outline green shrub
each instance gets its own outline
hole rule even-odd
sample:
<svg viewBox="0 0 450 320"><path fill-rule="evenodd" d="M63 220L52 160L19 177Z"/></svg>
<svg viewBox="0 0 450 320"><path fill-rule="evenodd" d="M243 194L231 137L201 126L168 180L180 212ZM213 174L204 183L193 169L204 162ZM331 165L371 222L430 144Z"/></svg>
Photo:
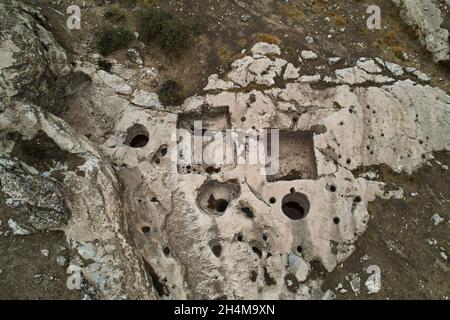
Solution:
<svg viewBox="0 0 450 320"><path fill-rule="evenodd" d="M165 82L164 82L162 86L158 92L158 95L161 101L164 105L175 105L180 104L182 103L184 99L182 86L180 84L173 80L169 80Z"/></svg>
<svg viewBox="0 0 450 320"><path fill-rule="evenodd" d="M99 52L103 55L107 55L117 50L122 48L126 48L134 39L134 34L129 30L123 27L104 26L95 34L96 42Z"/></svg>
<svg viewBox="0 0 450 320"><path fill-rule="evenodd" d="M139 29L140 35L145 42L155 41L167 55L178 57L182 55L189 47L194 36L198 35L200 32L200 27L196 24L193 25L184 23L177 19L171 14L162 10L154 8L150 8L143 12L140 17Z"/></svg>
<svg viewBox="0 0 450 320"><path fill-rule="evenodd" d="M117 6L115 5L111 5L106 8L104 15L105 18L112 22L120 22L126 19L125 11Z"/></svg>

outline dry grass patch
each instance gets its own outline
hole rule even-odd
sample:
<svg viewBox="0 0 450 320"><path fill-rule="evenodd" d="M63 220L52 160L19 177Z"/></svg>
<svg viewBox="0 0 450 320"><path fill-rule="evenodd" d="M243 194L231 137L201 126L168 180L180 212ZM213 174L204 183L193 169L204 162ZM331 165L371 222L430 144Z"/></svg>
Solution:
<svg viewBox="0 0 450 320"><path fill-rule="evenodd" d="M255 43L256 42L264 42L277 45L279 46L281 43L282 42L280 38L275 35L270 34L266 33L256 33L254 36Z"/></svg>

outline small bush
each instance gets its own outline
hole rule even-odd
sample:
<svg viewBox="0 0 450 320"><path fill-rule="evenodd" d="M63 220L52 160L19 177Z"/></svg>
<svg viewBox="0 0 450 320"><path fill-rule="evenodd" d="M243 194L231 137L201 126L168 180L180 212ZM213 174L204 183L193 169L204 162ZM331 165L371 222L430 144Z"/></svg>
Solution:
<svg viewBox="0 0 450 320"><path fill-rule="evenodd" d="M158 92L158 95L161 101L164 105L175 105L180 104L182 103L184 99L182 86L175 81L173 80L169 80L165 82L164 82L161 88Z"/></svg>
<svg viewBox="0 0 450 320"><path fill-rule="evenodd" d="M194 25L183 23L168 12L156 8L152 8L143 12L140 18L139 29L140 35L144 41L148 42L153 41L157 42L164 52L169 55L179 57L189 48L192 38L200 33L200 29L198 25L194 24Z"/></svg>
<svg viewBox="0 0 450 320"><path fill-rule="evenodd" d="M134 34L129 30L123 27L103 26L95 35L97 46L99 50L102 55L107 55L117 50L122 48L126 48L134 39Z"/></svg>
<svg viewBox="0 0 450 320"><path fill-rule="evenodd" d="M106 8L104 15L105 18L112 22L120 22L126 19L125 11L117 6L113 5Z"/></svg>

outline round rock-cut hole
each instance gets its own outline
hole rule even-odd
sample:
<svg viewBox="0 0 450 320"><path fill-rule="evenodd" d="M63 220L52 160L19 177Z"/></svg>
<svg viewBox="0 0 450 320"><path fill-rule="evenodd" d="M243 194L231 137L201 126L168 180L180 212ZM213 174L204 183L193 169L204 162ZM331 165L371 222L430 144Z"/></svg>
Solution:
<svg viewBox="0 0 450 320"><path fill-rule="evenodd" d="M222 252L222 247L220 243L216 241L213 240L210 244L210 247L213 253L216 257L220 257Z"/></svg>
<svg viewBox="0 0 450 320"><path fill-rule="evenodd" d="M136 148L141 148L148 144L149 139L148 136L142 134L138 134L131 140L130 145L131 147Z"/></svg>
<svg viewBox="0 0 450 320"><path fill-rule="evenodd" d="M149 141L149 134L147 130L143 125L139 124L135 124L127 130L127 136L125 140L125 144L133 148L141 148L145 146L146 146Z"/></svg>
<svg viewBox="0 0 450 320"><path fill-rule="evenodd" d="M221 213L225 212L227 208L229 203L227 200L223 199L216 199L215 200L214 195L211 194L208 200L208 208L218 212Z"/></svg>
<svg viewBox="0 0 450 320"><path fill-rule="evenodd" d="M240 195L240 187L239 183L235 180L231 180L224 182L220 182L216 180L210 180L205 183L199 190L197 198L197 203L200 208L205 212L212 215L220 215L224 214L232 201Z"/></svg>
<svg viewBox="0 0 450 320"><path fill-rule="evenodd" d="M166 246L166 247L163 248L163 252L165 256L168 256L170 253L171 252L170 248Z"/></svg>
<svg viewBox="0 0 450 320"><path fill-rule="evenodd" d="M145 234L150 232L151 230L152 229L148 226L143 226L141 229L144 234L145 232Z"/></svg>
<svg viewBox="0 0 450 320"><path fill-rule="evenodd" d="M287 195L283 198L282 203L282 210L285 215L292 220L299 220L305 218L308 213L310 208L310 204L308 198L302 193L296 192Z"/></svg>

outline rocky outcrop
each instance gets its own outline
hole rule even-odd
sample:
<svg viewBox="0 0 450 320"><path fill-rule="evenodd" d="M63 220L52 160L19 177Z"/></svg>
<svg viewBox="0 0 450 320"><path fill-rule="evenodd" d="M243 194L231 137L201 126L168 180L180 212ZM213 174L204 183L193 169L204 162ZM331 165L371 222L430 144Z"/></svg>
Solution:
<svg viewBox="0 0 450 320"><path fill-rule="evenodd" d="M229 73L222 77L212 74L202 94L188 98L181 106L163 106L155 93L147 92L122 75L117 65L108 73L87 62L68 63L66 52L59 46L37 11L10 0L0 4L8 16L0 24L11 32L2 32L0 134L0 206L10 228L17 238L48 230L62 230L75 254L67 271L78 270L95 298L114 299L215 299L313 299L330 297L321 291L321 280L310 277L317 266L331 272L354 252L356 240L364 235L369 219L368 204L378 197L402 197L402 189L387 187L372 174L360 175L357 169L383 164L398 172L411 173L431 159L433 151L450 150L450 97L443 91L425 84L431 79L419 71L378 59L360 58L355 65L340 69L331 62L329 68L315 68L315 74L302 73L309 63L317 63L312 51L304 54L301 68L285 60L276 44L258 43L250 50L251 54L233 62ZM63 86L73 94L58 117L47 111L57 90L52 84L56 78L76 75L82 85L77 88ZM263 141L256 161L250 160L250 150ZM188 161L200 155L191 146L198 143L202 146L201 161ZM231 158L224 161L223 140ZM50 97L46 104L40 105L39 95ZM260 129L276 129L267 136Z"/></svg>
<svg viewBox="0 0 450 320"><path fill-rule="evenodd" d="M55 39L54 35L49 31L50 27L46 19L41 15L39 11L25 4L12 0L7 0L0 3L0 43L0 68L1 72L0 81L0 97L5 103L12 97L25 97L35 102L42 100L49 102L49 109L53 101L48 99L58 95L64 94L65 85L67 81L66 77L70 75L71 71L68 54ZM62 83L58 83L58 79L65 79Z"/></svg>
<svg viewBox="0 0 450 320"><path fill-rule="evenodd" d="M60 78L69 77L74 74L65 52L45 26L45 19L35 10L18 2L7 0L0 4L1 25L0 76L0 204L3 216L15 235L22 236L52 230L63 230L69 244L76 254L67 269L68 274L75 277L74 284L87 283L92 297L108 299L139 298L154 298L154 291L141 259L127 240L126 224L120 185L114 170L88 139L77 132L62 120L44 110L52 107L53 99L61 93L55 83ZM45 106L37 106L41 96L47 98Z"/></svg>
<svg viewBox="0 0 450 320"><path fill-rule="evenodd" d="M416 29L422 43L432 55L435 62L450 60L450 52L449 31L441 27L444 17L438 6L432 0L392 0L401 9L402 17L406 23Z"/></svg>
<svg viewBox="0 0 450 320"><path fill-rule="evenodd" d="M320 282L309 279L313 264L318 262L329 272L350 256L355 249L355 241L364 234L369 218L367 205L377 197L402 197L402 190L386 191L383 182L356 175L355 169L384 163L396 171L412 172L430 160L432 151L449 149L450 98L444 91L426 85L424 79L398 65L378 59L361 58L356 66L336 70L330 74L300 75L298 66L289 65L272 46L257 44L251 54L234 62L230 72L221 79L216 75L210 77L204 94L188 98L183 105L171 108L155 105L153 94L140 90L138 105L135 97L123 97L113 110L103 103L116 94L103 83L94 81L88 90L95 93L95 119L114 118L114 124L99 142L101 152L116 166L125 189L128 223L135 247L144 258L160 298L271 298L300 299L321 297ZM190 156L189 142L192 136L177 137L177 129L191 130L195 120L203 121L203 130L212 130L204 142L203 159L215 159L220 152L220 142L227 129L248 130L264 128L279 128L280 171L274 175L262 173L268 168L261 164L180 164L180 155ZM85 123L88 105L84 93L79 92L70 108L78 111L66 117L74 126ZM304 81L314 77L314 85ZM100 126L100 122L93 121L92 126ZM282 79L288 70L289 77Z"/></svg>

